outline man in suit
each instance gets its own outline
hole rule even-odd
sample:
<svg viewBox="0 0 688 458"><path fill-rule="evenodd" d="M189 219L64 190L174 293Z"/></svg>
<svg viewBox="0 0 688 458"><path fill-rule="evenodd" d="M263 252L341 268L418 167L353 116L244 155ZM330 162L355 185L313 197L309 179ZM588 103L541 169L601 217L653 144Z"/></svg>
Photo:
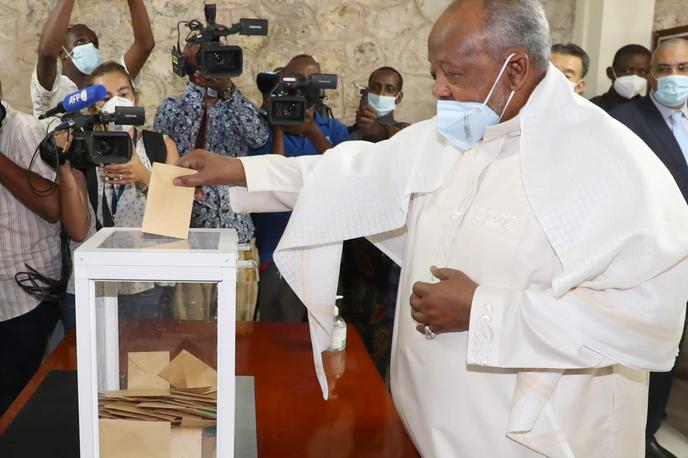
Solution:
<svg viewBox="0 0 688 458"><path fill-rule="evenodd" d="M623 123L639 136L657 155L671 173L688 203L688 110L686 101L688 100L688 40L677 38L662 42L652 55L650 78L651 91L648 95L629 102L613 110L610 114ZM674 370L663 373L651 373L648 402L648 416L646 430L646 457L675 457L655 441L655 434L659 428L663 419L674 375Z"/></svg>
<svg viewBox="0 0 688 458"><path fill-rule="evenodd" d="M605 70L608 77L613 83L607 92L589 100L608 112L620 105L640 97L640 94L644 94L647 84L647 79L650 67L651 52L643 46L635 44L622 46L615 54L612 65Z"/></svg>
<svg viewBox="0 0 688 458"><path fill-rule="evenodd" d="M573 91L581 96L585 89L586 82L584 78L588 73L590 65L590 57L584 49L573 43L564 44L560 43L552 45L551 61L568 79Z"/></svg>

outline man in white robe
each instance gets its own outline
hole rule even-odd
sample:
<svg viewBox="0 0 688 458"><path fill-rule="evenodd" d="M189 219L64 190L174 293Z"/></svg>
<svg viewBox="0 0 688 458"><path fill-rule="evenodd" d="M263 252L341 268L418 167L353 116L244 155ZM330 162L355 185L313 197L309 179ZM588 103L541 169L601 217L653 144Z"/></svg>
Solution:
<svg viewBox="0 0 688 458"><path fill-rule="evenodd" d="M179 161L200 173L176 180L180 185L233 184L234 211L294 211L274 258L284 277L308 307L316 369L326 394L320 354L330 333L342 240L366 235L402 267L392 354L392 394L406 430L424 457L642 457L648 370L669 370L674 363L688 296L688 211L668 171L636 136L590 103L572 93L564 76L549 64L549 29L538 0L463 0L452 5L435 24L429 39L429 57L436 84L432 93L439 99L437 117L412 126L383 143L345 142L321 157L285 158L271 157L228 159L197 150ZM465 108L465 102L484 114L486 105L496 118L482 131L469 109L449 122L444 107Z"/></svg>

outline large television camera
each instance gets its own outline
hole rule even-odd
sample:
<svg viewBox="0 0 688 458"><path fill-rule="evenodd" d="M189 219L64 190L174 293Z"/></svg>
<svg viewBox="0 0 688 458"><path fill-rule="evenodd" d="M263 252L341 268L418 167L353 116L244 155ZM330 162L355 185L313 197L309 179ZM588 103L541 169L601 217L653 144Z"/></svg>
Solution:
<svg viewBox="0 0 688 458"><path fill-rule="evenodd" d="M183 49L180 45L180 25L184 25L191 30L184 41L188 43L199 43L200 47L197 54L197 68L206 78L218 78L235 77L241 75L243 68L243 53L241 47L234 45L224 45L220 43L220 39L233 34L248 35L268 35L268 21L264 19L240 19L239 22L229 27L216 23L216 4L206 4L204 10L207 26L204 26L199 20L183 21L178 24L178 36L177 45L171 50L172 58L173 72L180 77L190 76L196 71L196 67L188 63L184 58Z"/></svg>
<svg viewBox="0 0 688 458"><path fill-rule="evenodd" d="M76 114L63 117L63 123L46 136L39 145L39 152L43 161L54 168L68 160L73 167L80 169L85 169L106 164L120 164L128 162L131 158L132 152L132 139L127 131L116 131L96 130L101 126L106 126L110 124L121 125L143 125L145 121L145 110L141 107L116 107L114 113ZM55 135L71 129L72 140L68 150L64 152L55 143Z"/></svg>
<svg viewBox="0 0 688 458"><path fill-rule="evenodd" d="M261 92L270 93L267 102L268 119L272 125L285 126L299 125L305 121L307 110L318 102L324 99L324 89L337 89L337 74L314 74L309 78L304 80L297 77L287 76L281 77L275 73L258 73L257 78L257 83Z"/></svg>

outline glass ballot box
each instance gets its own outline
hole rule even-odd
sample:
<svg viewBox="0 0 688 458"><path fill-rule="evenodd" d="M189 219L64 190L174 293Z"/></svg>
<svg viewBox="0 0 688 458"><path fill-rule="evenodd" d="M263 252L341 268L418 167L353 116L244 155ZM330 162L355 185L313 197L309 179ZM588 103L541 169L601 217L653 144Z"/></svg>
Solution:
<svg viewBox="0 0 688 458"><path fill-rule="evenodd" d="M188 241L142 233L140 228L104 228L80 246L73 254L75 279L80 449L82 457L106 458L167 457L229 458L234 456L235 388L235 333L237 269L242 267L236 233L233 229L190 229Z"/></svg>

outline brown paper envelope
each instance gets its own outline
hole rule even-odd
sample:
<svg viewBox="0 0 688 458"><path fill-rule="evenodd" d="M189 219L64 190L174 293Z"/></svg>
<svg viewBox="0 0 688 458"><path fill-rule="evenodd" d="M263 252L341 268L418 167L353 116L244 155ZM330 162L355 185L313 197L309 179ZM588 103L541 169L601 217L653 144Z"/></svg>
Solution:
<svg viewBox="0 0 688 458"><path fill-rule="evenodd" d="M199 387L195 388L174 388L172 391L173 393L176 392L188 394L193 395L201 395L201 397L205 393L210 390L215 390L215 388L207 387Z"/></svg>
<svg viewBox="0 0 688 458"><path fill-rule="evenodd" d="M170 397L170 389L137 389L135 390L124 390L106 391L99 394L100 398L108 400L115 399L131 399L140 398L163 397Z"/></svg>
<svg viewBox="0 0 688 458"><path fill-rule="evenodd" d="M216 387L217 379L217 374L215 370L193 355L185 350L182 350L158 376L168 381L172 387L179 388L185 388Z"/></svg>
<svg viewBox="0 0 688 458"><path fill-rule="evenodd" d="M169 422L159 422L128 420L99 419L100 458L170 458L171 427Z"/></svg>
<svg viewBox="0 0 688 458"><path fill-rule="evenodd" d="M169 423L170 420L154 417L149 415L139 414L131 412L119 410L109 409L103 409L102 413L106 413L115 416L116 418L123 419L135 420L151 422L158 422L165 421Z"/></svg>
<svg viewBox="0 0 688 458"><path fill-rule="evenodd" d="M169 383L165 380L159 377L157 374L169 364L170 356L169 351L160 351L158 352L132 352L128 353L128 389L150 389L169 388Z"/></svg>
<svg viewBox="0 0 688 458"><path fill-rule="evenodd" d="M121 412L127 412L139 415L150 417L154 419L170 421L170 420L174 419L174 416L160 414L148 409L142 408L135 403L123 402L116 402L108 403L102 406L100 412L107 411L113 414L118 414Z"/></svg>
<svg viewBox="0 0 688 458"><path fill-rule="evenodd" d="M154 401L152 402L145 402L139 403L138 402L137 407L144 409L176 409L177 407L176 405L158 401Z"/></svg>
<svg viewBox="0 0 688 458"><path fill-rule="evenodd" d="M195 417L183 417L180 424L180 428L202 428L216 426L216 421L199 419Z"/></svg>
<svg viewBox="0 0 688 458"><path fill-rule="evenodd" d="M173 428L171 434L171 453L170 458L201 458L202 454L201 439L202 441L202 429L200 428Z"/></svg>
<svg viewBox="0 0 688 458"><path fill-rule="evenodd" d="M175 177L197 173L193 170L155 162L152 167L150 180L142 226L142 232L184 239L188 239L188 235L194 194L194 188L177 186L172 183Z"/></svg>

